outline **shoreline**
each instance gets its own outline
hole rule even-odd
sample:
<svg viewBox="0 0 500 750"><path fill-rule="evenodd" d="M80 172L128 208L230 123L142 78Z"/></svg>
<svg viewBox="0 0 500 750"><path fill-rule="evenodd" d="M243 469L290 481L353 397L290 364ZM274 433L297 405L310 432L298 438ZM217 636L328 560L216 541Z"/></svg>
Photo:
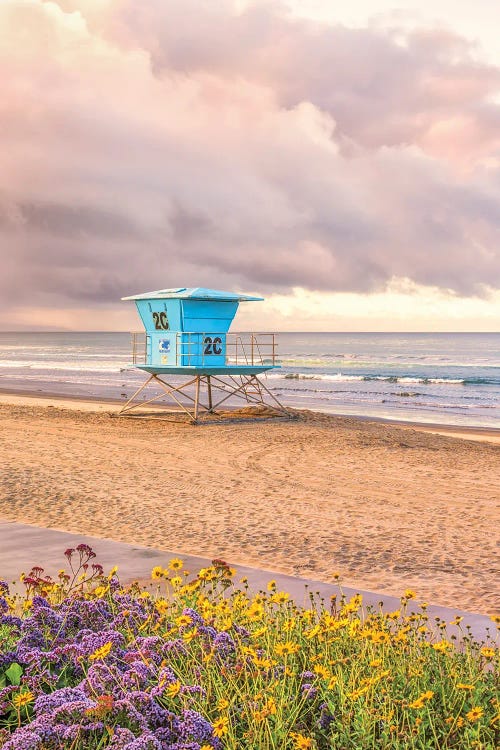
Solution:
<svg viewBox="0 0 500 750"><path fill-rule="evenodd" d="M361 422L373 422L396 427L407 428L419 431L467 440L500 444L500 428L456 425L436 422L422 422L361 415L348 415L339 413L323 412L307 409L290 409L295 412L335 418L359 420ZM100 412L107 411L109 406L117 406L124 403L124 399L117 399L97 397L81 397L69 395L16 389L0 389L0 404L27 406L50 406L78 411L93 411ZM165 413L170 410L164 409ZM157 407L158 411L163 409Z"/></svg>

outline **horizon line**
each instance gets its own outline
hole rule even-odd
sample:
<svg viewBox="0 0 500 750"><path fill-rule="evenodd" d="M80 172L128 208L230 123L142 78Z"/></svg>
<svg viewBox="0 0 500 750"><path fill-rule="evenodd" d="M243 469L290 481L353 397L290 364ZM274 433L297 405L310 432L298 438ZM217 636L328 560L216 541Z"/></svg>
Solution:
<svg viewBox="0 0 500 750"><path fill-rule="evenodd" d="M317 330L296 330L292 331L284 330L275 330L270 332L278 334L306 334L310 333L335 335L336 334L440 334L492 334L496 335L500 334L500 330L494 331L441 330L437 331L427 330L385 330L381 331L377 330L347 330L337 331L333 330L329 331ZM35 334L42 333L81 334L121 334L146 333L146 331L96 330L54 329L55 330L43 329L23 329L21 330L0 330L0 334ZM256 330L244 329L229 331L227 333L244 333L269 332L260 329Z"/></svg>

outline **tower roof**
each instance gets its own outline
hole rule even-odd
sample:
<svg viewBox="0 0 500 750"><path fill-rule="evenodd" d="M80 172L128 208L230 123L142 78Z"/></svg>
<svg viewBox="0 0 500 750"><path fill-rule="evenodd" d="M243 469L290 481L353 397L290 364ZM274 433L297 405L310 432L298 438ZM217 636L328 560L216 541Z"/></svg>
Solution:
<svg viewBox="0 0 500 750"><path fill-rule="evenodd" d="M164 289L121 298L124 300L157 299L186 299L241 302L242 301L262 301L264 298L254 296L198 287L196 288L182 288Z"/></svg>

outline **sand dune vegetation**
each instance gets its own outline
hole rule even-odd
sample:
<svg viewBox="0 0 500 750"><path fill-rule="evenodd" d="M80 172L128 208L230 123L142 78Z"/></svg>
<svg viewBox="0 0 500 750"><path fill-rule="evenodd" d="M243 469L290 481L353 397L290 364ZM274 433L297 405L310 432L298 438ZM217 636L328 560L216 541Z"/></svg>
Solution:
<svg viewBox="0 0 500 750"><path fill-rule="evenodd" d="M429 622L424 603L417 613L408 614L407 605L416 596L412 590L404 592L397 612L363 611L361 596L320 601L311 595L309 606L299 606L271 580L265 590L251 594L245 580L233 581L233 572L222 559L192 574L186 570L180 557L152 570L152 586L121 586L115 569L105 574L88 545L66 550L67 565L53 581L39 566L24 577L25 594L10 595L7 583L1 583L0 737L4 750L48 750L54 748L77 750L252 750L310 750L387 748L392 749L496 748L499 730L498 683L498 651L493 642L477 643L465 629L458 640L447 638L447 622ZM492 636L500 619L493 617Z"/></svg>

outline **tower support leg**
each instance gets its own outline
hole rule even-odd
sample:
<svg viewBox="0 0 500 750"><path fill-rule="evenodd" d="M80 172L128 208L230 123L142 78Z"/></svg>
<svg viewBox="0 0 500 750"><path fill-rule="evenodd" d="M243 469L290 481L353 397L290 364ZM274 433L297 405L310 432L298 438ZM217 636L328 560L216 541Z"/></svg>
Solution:
<svg viewBox="0 0 500 750"><path fill-rule="evenodd" d="M195 392L194 411L193 415L195 424L198 420L199 402L200 392L201 376L197 376L195 386Z"/></svg>
<svg viewBox="0 0 500 750"><path fill-rule="evenodd" d="M208 404L208 408L209 414L213 412L212 386L211 381L211 377L209 374L206 379L207 385Z"/></svg>
<svg viewBox="0 0 500 750"><path fill-rule="evenodd" d="M169 397L194 425L204 421L213 422L217 419L203 420L208 415L217 415L219 407L230 399L243 401L249 406L265 407L270 410L269 417L278 416L291 418L294 416L262 382L256 374L241 374L239 382L232 374L224 375L196 375L180 385L174 385L168 382L158 372L149 376L146 381L121 408L118 415L123 416L131 415L148 417L161 416L167 419L172 416L172 412L164 409L153 413L149 410L140 414L137 410L141 407L147 407L162 398ZM136 400L149 384L158 385L160 392L148 399ZM230 417L221 415L221 421L231 421ZM237 415L238 419L246 419L245 415ZM206 400L202 397L206 386Z"/></svg>

